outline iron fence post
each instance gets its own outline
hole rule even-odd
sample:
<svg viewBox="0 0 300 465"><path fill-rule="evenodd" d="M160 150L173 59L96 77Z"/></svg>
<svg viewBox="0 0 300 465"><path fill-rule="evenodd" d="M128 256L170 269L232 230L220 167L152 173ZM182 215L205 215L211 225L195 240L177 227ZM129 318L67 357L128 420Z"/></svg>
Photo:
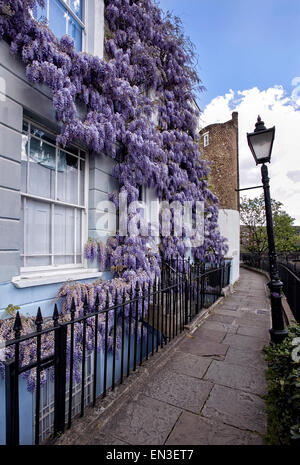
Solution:
<svg viewBox="0 0 300 465"><path fill-rule="evenodd" d="M189 280L188 277L188 273L186 273L185 278L185 325L189 324L188 323L188 313L189 295L189 291L188 284Z"/></svg>
<svg viewBox="0 0 300 465"><path fill-rule="evenodd" d="M204 285L204 274L205 270L202 264L201 271L201 309L205 308L204 307L205 302Z"/></svg>
<svg viewBox="0 0 300 465"><path fill-rule="evenodd" d="M18 380L16 363L13 362L5 365L5 378L6 400L6 445L13 446L19 445L19 397Z"/></svg>
<svg viewBox="0 0 300 465"><path fill-rule="evenodd" d="M198 315L199 311L199 303L200 285L200 279L199 266L197 263L196 270L196 277L197 287L196 304L196 312Z"/></svg>
<svg viewBox="0 0 300 465"><path fill-rule="evenodd" d="M65 428L65 408L66 386L66 368L67 338L67 325L59 325L55 332L55 366L54 371L55 375L54 384L54 435L56 436L64 432Z"/></svg>

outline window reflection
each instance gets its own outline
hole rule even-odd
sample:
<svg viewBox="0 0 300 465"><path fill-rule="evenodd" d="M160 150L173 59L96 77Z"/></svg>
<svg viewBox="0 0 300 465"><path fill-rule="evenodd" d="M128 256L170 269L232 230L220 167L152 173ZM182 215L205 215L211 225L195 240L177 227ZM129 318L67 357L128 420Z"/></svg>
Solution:
<svg viewBox="0 0 300 465"><path fill-rule="evenodd" d="M71 156L73 155L68 154L62 150L59 149L58 164L61 168L57 174L58 178L57 191L57 198L58 200L73 204L78 204L78 158Z"/></svg>
<svg viewBox="0 0 300 465"><path fill-rule="evenodd" d="M35 19L40 22L46 22L59 40L64 34L68 34L73 37L75 48L78 52L82 50L82 33L83 29L80 21L83 21L83 4L82 0L45 0L45 5L42 9L38 4L34 6L32 12ZM66 5L71 9L78 19L72 16Z"/></svg>
<svg viewBox="0 0 300 465"><path fill-rule="evenodd" d="M42 197L54 198L55 192L55 180L56 158L56 149L45 142L32 137L30 143L29 160L30 164L29 183L29 193Z"/></svg>
<svg viewBox="0 0 300 465"><path fill-rule="evenodd" d="M32 123L24 122L23 127L21 160L22 200L22 208L21 227L23 232L21 260L23 268L43 266L61 266L75 264L82 264L83 242L82 232L84 207L85 171L86 163L81 157L87 158L85 152L73 146L63 150L56 143L55 136Z"/></svg>

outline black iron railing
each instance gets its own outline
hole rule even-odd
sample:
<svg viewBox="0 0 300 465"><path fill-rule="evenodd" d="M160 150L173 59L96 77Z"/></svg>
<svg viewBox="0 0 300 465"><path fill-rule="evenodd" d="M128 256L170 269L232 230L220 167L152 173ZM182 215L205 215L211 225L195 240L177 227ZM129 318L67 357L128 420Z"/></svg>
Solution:
<svg viewBox="0 0 300 465"><path fill-rule="evenodd" d="M300 277L296 275L292 266L290 263L289 258L287 264L281 261L283 257L279 256L278 267L280 277L283 283L283 291L287 299L288 303L295 318L297 322L300 322ZM249 266L263 270L269 273L269 258L265 255L260 256L255 254L243 253L245 254L241 254L241 259L243 263Z"/></svg>
<svg viewBox="0 0 300 465"><path fill-rule="evenodd" d="M74 409L75 391L80 392L79 407L78 413L83 416L87 405L95 405L97 398L106 396L108 390L114 390L117 384L122 384L125 378L146 360L184 330L185 326L199 313L218 299L222 290L230 282L230 264L224 264L218 268L207 270L200 264L192 264L188 261L175 260L162 264L161 279L155 279L154 283L141 285L137 282L134 288L116 292L113 296L107 295L105 305L100 303L98 294L92 305L86 298L80 311L76 310L74 300L69 315L59 315L58 309L55 305L52 319L44 321L40 309L37 314L34 331L26 335L22 326L22 319L17 312L13 328L14 339L6 341L5 383L6 393L6 445L16 445L20 444L20 408L22 401L20 394L20 375L29 375L35 384L34 407L34 444L38 445L46 440L53 440L70 427L76 414ZM46 438L41 434L44 391L45 382L52 383L54 387L53 412L53 420ZM91 395L87 393L88 359L90 372L92 372Z"/></svg>

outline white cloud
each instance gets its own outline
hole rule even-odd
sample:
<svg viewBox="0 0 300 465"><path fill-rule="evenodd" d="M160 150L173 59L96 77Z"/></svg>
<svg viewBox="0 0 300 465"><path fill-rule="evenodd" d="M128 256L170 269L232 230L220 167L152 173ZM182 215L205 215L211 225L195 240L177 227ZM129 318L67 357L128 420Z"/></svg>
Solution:
<svg viewBox="0 0 300 465"><path fill-rule="evenodd" d="M258 114L262 117L266 127L276 126L276 131L271 162L269 169L271 192L272 197L282 202L286 211L296 219L295 224L300 224L300 181L298 176L300 165L300 109L298 105L298 93L296 100L294 91L291 97L287 96L282 86L275 86L266 90L261 91L256 87L246 90L235 92L231 90L223 96L216 97L206 107L201 116L201 126L203 127L209 124L228 121L233 111L237 111L239 115L239 145L240 167L240 188L261 185L260 167L256 166L247 143L246 132L253 132ZM253 190L240 193L253 198L260 194L261 190Z"/></svg>

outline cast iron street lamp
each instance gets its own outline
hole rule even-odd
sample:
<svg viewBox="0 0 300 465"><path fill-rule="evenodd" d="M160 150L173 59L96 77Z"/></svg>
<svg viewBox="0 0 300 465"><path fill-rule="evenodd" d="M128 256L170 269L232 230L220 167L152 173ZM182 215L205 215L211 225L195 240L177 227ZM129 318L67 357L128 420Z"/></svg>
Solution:
<svg viewBox="0 0 300 465"><path fill-rule="evenodd" d="M253 155L257 165L262 164L261 169L265 203L268 242L270 271L270 281L268 285L270 292L272 319L272 329L270 329L271 341L275 343L280 343L287 335L287 331L285 327L282 306L281 295L283 284L279 277L277 262L277 257L275 247L273 222L271 204L270 189L268 173L268 169L265 163L270 162L272 149L275 135L275 127L268 129L265 128L264 123L258 115L256 127L253 133L247 133L248 144Z"/></svg>

